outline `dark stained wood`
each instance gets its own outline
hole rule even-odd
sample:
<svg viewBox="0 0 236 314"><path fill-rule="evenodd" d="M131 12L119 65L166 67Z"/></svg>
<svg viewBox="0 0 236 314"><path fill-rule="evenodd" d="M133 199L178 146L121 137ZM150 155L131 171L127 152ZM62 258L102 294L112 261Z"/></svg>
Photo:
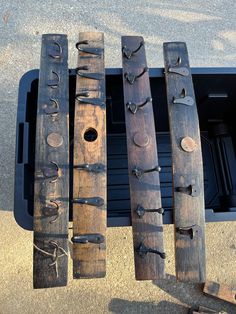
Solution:
<svg viewBox="0 0 236 314"><path fill-rule="evenodd" d="M35 174L34 217L34 246L33 269L33 280L34 288L43 288L61 286L67 285L67 271L68 259L67 255L68 247L69 191L69 127L68 122L69 116L68 93L69 86L68 75L68 44L66 35L43 35L42 40L41 61L39 83L37 116L36 127L35 168Z"/></svg>
<svg viewBox="0 0 236 314"><path fill-rule="evenodd" d="M164 43L164 50L165 72L169 119L172 153L173 189L175 232L176 272L177 281L205 282L205 223L203 173L202 157L199 127L198 116L194 92L188 58L186 43L172 42L170 43ZM174 103L172 99L183 97L183 88L186 92L186 96L191 96L192 105L186 105L178 103ZM180 191L181 188L193 186L193 194L197 186L196 196L189 195ZM185 72L189 73L186 77L169 70L170 66L172 68L184 68ZM178 228L189 228L195 224L198 229L191 239L191 229L187 232Z"/></svg>
<svg viewBox="0 0 236 314"><path fill-rule="evenodd" d="M147 65L144 46L142 46L139 51L132 55L129 59L123 55L123 76L124 98L126 126L128 157L130 191L132 220L135 267L135 276L137 280L149 280L161 278L165 277L164 264L164 260L160 255L152 253L148 253L142 257L137 251L141 243L148 248L154 249L162 253L164 252L163 241L163 235L162 214L155 212L146 212L140 219L136 211L138 204L145 209L157 209L162 207L161 200L159 172L154 172L146 173L139 180L131 171L136 167L146 170L158 166L158 160L152 102L150 101L143 107L134 114L126 107L128 102L139 104L143 103L147 98L151 96L149 77L147 72L139 78L135 80L134 84L130 84L125 77L126 73L140 74ZM124 36L122 39L122 47L132 50L136 50L144 38L133 36Z"/></svg>
<svg viewBox="0 0 236 314"><path fill-rule="evenodd" d="M98 173L90 172L76 168L74 168L73 181L73 199L82 198L99 197L104 200L104 205L100 206L94 206L74 203L73 208L73 235L98 234L106 237L106 212L107 200L106 191L107 187L106 170L107 159L106 156L106 109L97 105L91 104L85 104L77 100L75 102L74 139L74 167L84 164L92 164L99 163L105 166L105 171ZM79 41L87 40L89 44L79 45L80 48L88 51L92 48L97 48L98 55L85 52L79 50L78 63L78 67L89 66L89 70L80 70L80 73L100 73L101 80L90 79L77 75L76 90L76 94L89 90L89 97L81 97L89 101L89 98L95 98L105 102L105 80L104 57L104 38L103 33L94 33L86 32L79 34ZM94 243L88 243L84 244L78 243L73 243L73 274L74 278L85 278L104 277L106 273L106 238L103 243L98 244ZM86 131L92 129L96 131L98 137L93 141L86 141L84 137ZM94 131L91 131L92 136Z"/></svg>
<svg viewBox="0 0 236 314"><path fill-rule="evenodd" d="M206 281L203 291L204 293L223 300L229 302L233 304L236 304L236 288L227 286L227 285L222 284L215 282L210 281Z"/></svg>
<svg viewBox="0 0 236 314"><path fill-rule="evenodd" d="M199 306L198 308L198 312L201 313L218 313L216 311L209 308L203 306Z"/></svg>
<svg viewBox="0 0 236 314"><path fill-rule="evenodd" d="M213 313L220 313L220 310L219 312L204 306L199 306L198 308L198 312L201 313L210 313L208 314Z"/></svg>
<svg viewBox="0 0 236 314"><path fill-rule="evenodd" d="M224 313L220 311L216 311L207 307L201 306L200 307L199 305L198 310L194 309L195 308L190 308L189 310L189 314L201 313L202 314L207 314L216 313L214 314Z"/></svg>

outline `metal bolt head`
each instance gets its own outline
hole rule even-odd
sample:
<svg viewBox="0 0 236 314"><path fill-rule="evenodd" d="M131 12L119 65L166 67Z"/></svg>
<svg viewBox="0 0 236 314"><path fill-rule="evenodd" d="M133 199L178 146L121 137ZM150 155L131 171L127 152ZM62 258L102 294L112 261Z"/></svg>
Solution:
<svg viewBox="0 0 236 314"><path fill-rule="evenodd" d="M192 152L197 148L197 144L196 143L191 137L187 136L182 139L180 144L182 149L186 152Z"/></svg>
<svg viewBox="0 0 236 314"><path fill-rule="evenodd" d="M148 134L141 132L137 132L134 136L133 140L136 146L142 147L146 147L149 143L150 142L150 138L149 138Z"/></svg>
<svg viewBox="0 0 236 314"><path fill-rule="evenodd" d="M48 145L55 148L60 147L63 143L63 137L58 133L50 133L47 137L47 141Z"/></svg>

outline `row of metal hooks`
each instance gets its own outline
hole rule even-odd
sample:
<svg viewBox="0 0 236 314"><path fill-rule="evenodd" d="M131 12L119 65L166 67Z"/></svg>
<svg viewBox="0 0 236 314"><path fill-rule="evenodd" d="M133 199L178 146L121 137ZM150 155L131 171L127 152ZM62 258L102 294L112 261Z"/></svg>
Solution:
<svg viewBox="0 0 236 314"><path fill-rule="evenodd" d="M196 237L201 237L201 227L195 224L195 225L183 227L175 227L175 231L181 235L190 237L190 239L194 239ZM181 57L178 57L176 63L172 66L168 66L168 73L185 77L189 77L190 73L189 69L185 66L182 66L182 61ZM178 104L188 106L194 106L194 99L190 96L187 95L187 91L185 87L183 87L181 92L179 96L174 96L172 100L172 104ZM196 197L200 195L200 191L197 184L191 184L184 187L176 187L175 192L183 193L193 197ZM183 151L187 152L187 153L191 152L196 149L195 143L193 139L189 137L184 137L181 141L180 145ZM184 147L184 142L186 139L189 143L189 147Z"/></svg>
<svg viewBox="0 0 236 314"><path fill-rule="evenodd" d="M54 160L49 160L49 165L43 169L43 175L45 179L49 180L49 184L53 184L58 180L59 174L59 165ZM49 98L49 104L44 104L43 107L45 114L51 117L52 122L55 122L55 119L58 115L60 111L60 104L58 98L57 100L52 94ZM60 202L57 200L53 200L51 199L46 207L42 209L42 213L43 213L45 217L54 217L49 223L51 224L56 222L59 217ZM49 46L48 56L54 59L54 62L56 62L63 59L63 50L61 44L55 41ZM59 73L52 69L51 74L54 78L47 81L47 85L50 89L52 93L59 88L60 83L61 79ZM47 144L55 149L56 147L52 144ZM60 136L59 134L55 133L56 135Z"/></svg>
<svg viewBox="0 0 236 314"><path fill-rule="evenodd" d="M182 61L181 57L178 57L176 62L173 66L169 66L168 69L168 73L172 74L176 74L184 77L188 77L190 75L190 71L189 70L186 66L182 66ZM179 95L178 96L174 96L172 100L173 104L180 104L188 106L193 106L194 104L194 99L190 96L187 95L187 93L186 88L183 87Z"/></svg>
<svg viewBox="0 0 236 314"><path fill-rule="evenodd" d="M48 241L43 241L43 249L34 243L34 248L46 257L51 257L52 262L48 264L48 268L55 267L55 272L56 278L60 277L59 276L58 269L58 259L69 254L54 240ZM42 208L42 214L44 218L53 217L49 222L50 224L54 224L58 219L60 215L60 207L61 203L56 199L46 200L46 206ZM48 160L48 166L44 167L42 170L43 179L42 184L44 184L46 179L48 184L55 184L58 179L59 175L59 167L58 163L52 160ZM45 114L50 117L52 122L55 122L55 119L59 113L60 109L60 105L59 100L54 97L52 94L49 98L48 103L42 105L42 108ZM57 62L63 59L63 50L61 44L55 41L49 46L48 57L53 59L53 62ZM60 84L60 76L55 70L51 71L51 75L54 78L47 81L46 85L52 93L59 88ZM58 133L50 133L46 140L47 144L55 149L61 145L54 145L53 138L62 136ZM51 141L49 141L50 135L51 137Z"/></svg>
<svg viewBox="0 0 236 314"><path fill-rule="evenodd" d="M83 53L83 56L79 56L82 58L86 58L87 59L95 56L99 58L102 54L103 50L100 48L88 47L86 46L90 44L88 40L83 40L76 43L76 47L78 51ZM74 235L71 239L72 243L82 244L89 243L102 244L105 240L104 235L95 233L96 234L84 234ZM84 104L88 104L96 106L99 106L104 109L106 105L104 100L100 98L90 98L90 90L84 90L75 95L75 99L80 103ZM90 66L88 65L76 67L76 75L82 78L90 79L99 81L105 79L104 74L102 73L80 72L83 71L90 71ZM74 169L89 172L95 174L102 173L106 171L105 167L102 163L98 163L90 164L86 163L84 164L74 165ZM105 203L103 198L99 197L89 197L85 198L74 198L72 202L75 204L87 205L97 207L102 207ZM85 55L88 54L88 56Z"/></svg>
<svg viewBox="0 0 236 314"><path fill-rule="evenodd" d="M152 102L152 97L147 97L145 101L141 103L135 103L132 101L126 102L126 108L134 115L139 111L140 111L148 104ZM159 251L145 246L142 241L139 246L135 250L141 257L145 257L149 253L153 253L159 255L164 260L166 256L165 253ZM141 180L145 174L148 174L152 172L160 172L162 168L158 165L150 169L142 169L136 166L132 169L132 174L139 180ZM162 208L150 209L146 209L142 206L139 203L136 208L136 214L140 219L144 217L145 213L157 213L162 215L164 213L164 209ZM148 72L148 68L144 67L140 73L136 74L129 72L124 72L124 77L129 84L132 85L140 78L146 73ZM141 41L138 47L134 51L126 46L123 46L122 49L123 57L129 60L136 55L144 45L144 41Z"/></svg>

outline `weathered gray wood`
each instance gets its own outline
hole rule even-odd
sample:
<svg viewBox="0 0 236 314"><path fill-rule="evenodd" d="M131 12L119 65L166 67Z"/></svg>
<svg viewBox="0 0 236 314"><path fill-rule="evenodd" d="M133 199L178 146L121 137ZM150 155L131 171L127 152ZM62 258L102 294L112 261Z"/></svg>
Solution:
<svg viewBox="0 0 236 314"><path fill-rule="evenodd" d="M201 147L198 117L193 85L189 65L186 44L178 42L172 42L164 44L165 75L169 118L170 131L172 150L173 192L174 208L175 232L176 270L177 281L205 282L205 217L204 198L203 171ZM184 105L180 102L186 102Z"/></svg>
<svg viewBox="0 0 236 314"><path fill-rule="evenodd" d="M124 98L127 142L130 192L134 249L135 267L135 275L137 280L149 280L161 278L165 277L164 264L164 253L161 199L159 173L157 171L146 173L139 179L132 173L136 167L145 170L159 166L157 152L154 120L148 71L132 83L132 74L139 75L147 67L144 47L142 44L144 38L136 36L122 36L123 65L123 78ZM141 251L146 248L157 250L160 254L151 253L141 254L140 249L141 244ZM146 105L138 109L133 104L143 104L146 100L148 100ZM159 210L159 212L142 212L143 209L148 210ZM139 50L132 54L139 46L141 46ZM141 206L141 210L137 211L138 206Z"/></svg>
<svg viewBox="0 0 236 314"><path fill-rule="evenodd" d="M226 285L211 281L206 281L203 291L204 293L231 303L234 304L236 304L236 288L234 287L230 287Z"/></svg>
<svg viewBox="0 0 236 314"><path fill-rule="evenodd" d="M107 198L106 194L107 190L106 167L107 162L106 151L106 118L105 95L104 43L104 37L103 33L94 33L87 32L79 34L79 40L82 44L77 45L79 49L78 60L78 72L76 86L76 95L86 92L90 95L82 96L78 96L75 102L74 135L74 155L73 188L73 197L75 202L79 198L95 198L102 206L92 206L88 204L73 203L73 232L74 240L89 235L96 235L95 239L99 239L98 243L89 242L87 243L73 243L73 274L74 278L85 278L104 277L106 273L106 222L107 214L106 210ZM89 171L82 167L86 164L89 166L96 164L100 164L101 172L93 171ZM91 138L86 138L86 131L89 130ZM86 45L83 41L87 41Z"/></svg>
<svg viewBox="0 0 236 314"><path fill-rule="evenodd" d="M66 35L49 35L42 36L41 64L40 69L36 131L35 162L34 205L34 246L33 269L33 280L34 288L43 288L61 286L67 285L67 269L68 259L67 255L68 245L69 193L69 127L68 120L69 116L68 93L69 86L68 75L68 44Z"/></svg>

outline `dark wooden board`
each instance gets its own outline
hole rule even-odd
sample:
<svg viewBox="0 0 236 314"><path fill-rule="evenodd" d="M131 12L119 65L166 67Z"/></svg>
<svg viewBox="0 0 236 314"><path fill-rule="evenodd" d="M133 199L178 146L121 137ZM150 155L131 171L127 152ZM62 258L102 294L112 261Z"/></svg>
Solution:
<svg viewBox="0 0 236 314"><path fill-rule="evenodd" d="M105 80L104 57L104 37L103 33L84 32L79 34L79 42L87 41L87 44L82 44L78 45L79 50L78 61L78 67L90 67L86 70L79 70L79 73L83 73L86 75L97 73L100 78L99 80L84 77L77 74L76 89L76 94L89 90L89 97L79 96L75 102L74 139L74 160L73 183L73 199L83 198L100 197L105 203L101 206L93 206L86 204L73 203L73 236L92 234L98 234L105 239L100 243L73 243L73 274L74 278L85 278L104 277L106 273L106 223L107 189L106 166L107 162L106 151L106 107L89 103L90 99L94 98L105 104ZM102 164L105 170L99 173L91 172L76 168L77 165L92 164L97 163ZM87 141L84 136L89 128L91 137L95 141ZM78 100L82 98L89 102L84 103ZM97 131L97 137L95 140L95 136ZM88 53L88 51L96 53Z"/></svg>
<svg viewBox="0 0 236 314"><path fill-rule="evenodd" d="M50 35L42 35L42 43L37 112L36 131L35 161L34 206L34 245L33 268L33 282L34 288L43 288L61 286L67 285L67 273L68 259L67 255L68 247L69 192L69 126L68 122L69 116L68 91L69 87L68 72L68 44L66 35Z"/></svg>
<svg viewBox="0 0 236 314"><path fill-rule="evenodd" d="M135 276L137 280L151 280L165 277L164 264L164 259L161 253L164 253L163 236L162 214L155 212L146 212L141 218L137 213L137 207L140 206L146 210L153 209L157 210L162 208L161 199L159 172L157 171L146 173L139 179L131 172L137 167L144 170L152 169L158 165L158 161L154 120L150 87L149 76L147 71L132 84L127 79L127 73L138 75L147 67L145 53L145 49L143 44L133 55L131 52L136 50L143 41L143 37L133 36L122 36L123 68L123 81L125 114L128 156L128 164L130 191L133 238L135 265ZM145 102L149 98L147 104L143 107L138 109L136 113L132 113L127 104L130 102L136 104L141 104ZM141 254L140 250L140 244L149 249L157 250L161 255L153 253Z"/></svg>
<svg viewBox="0 0 236 314"><path fill-rule="evenodd" d="M224 313L220 311L216 311L207 307L201 306L199 306L197 310L193 308L190 308L189 310L189 314L199 313L204 314L210 314L213 313L211 314L216 313L214 314Z"/></svg>
<svg viewBox="0 0 236 314"><path fill-rule="evenodd" d="M207 307L201 306L198 307L198 312L201 313L216 313L218 312L214 310Z"/></svg>
<svg viewBox="0 0 236 314"><path fill-rule="evenodd" d="M236 304L236 288L230 287L226 285L215 282L210 281L206 281L204 287L203 291L204 293L215 297L231 303L234 304Z"/></svg>
<svg viewBox="0 0 236 314"><path fill-rule="evenodd" d="M189 64L186 44L179 42L164 43L165 75L170 129L172 153L173 190L175 231L176 272L177 281L205 282L205 232L204 199L203 168L198 116L197 109ZM184 99L189 101L188 105L179 103L179 98L181 102L184 96L189 97ZM191 238L192 226L196 226L197 230ZM182 74L175 73L182 70ZM187 186L188 190L184 190Z"/></svg>

